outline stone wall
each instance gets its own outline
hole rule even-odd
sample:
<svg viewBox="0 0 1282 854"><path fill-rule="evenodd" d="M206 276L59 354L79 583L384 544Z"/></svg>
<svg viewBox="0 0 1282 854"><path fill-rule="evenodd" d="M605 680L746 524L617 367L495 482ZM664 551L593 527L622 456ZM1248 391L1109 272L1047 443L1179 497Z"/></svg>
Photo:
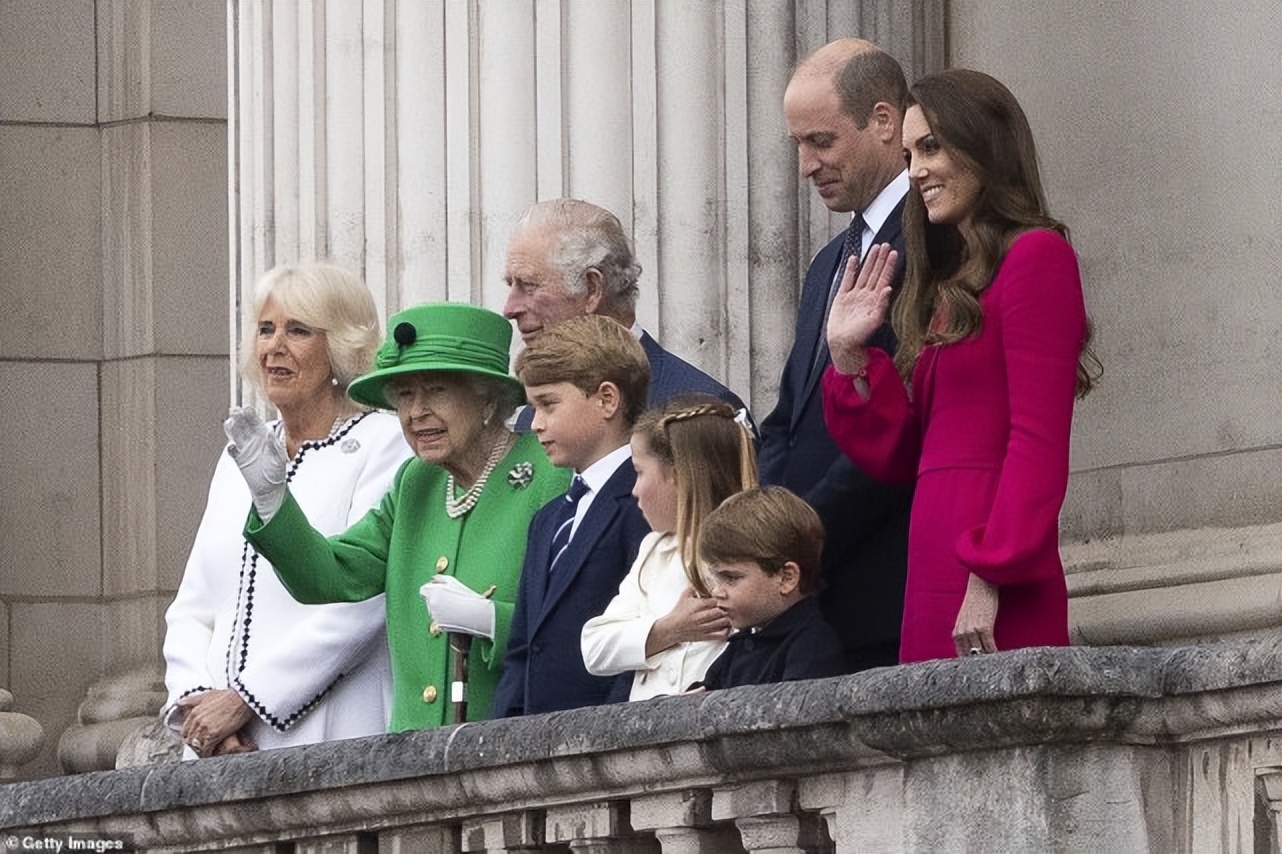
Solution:
<svg viewBox="0 0 1282 854"><path fill-rule="evenodd" d="M226 8L205 0L6 0L0 7L0 353L0 684L12 690L17 710L37 718L48 736L44 750L22 774L57 774L56 747L90 687L106 676L141 666L156 671L164 610L181 573L222 439L217 425L229 399L226 75Z"/></svg>
<svg viewBox="0 0 1282 854"><path fill-rule="evenodd" d="M1105 372L1101 386L1078 409L1074 435L1072 485L1062 524L1067 538L1079 540L1201 528L1224 529L1278 522L1282 514L1282 427L1278 391L1282 386L1282 287L1282 194L1282 72L1277 59L1282 36L1282 5L1265 0L1192 3L1175 0L1121 4L1106 0L1031 3L1020 0L951 0L950 63L990 72L1008 85L1024 106L1034 130L1051 209L1071 226ZM1218 124L1209 114L1234 116L1231 128Z"/></svg>
<svg viewBox="0 0 1282 854"><path fill-rule="evenodd" d="M1278 851L1279 789L1282 785L1282 636L1193 648L1033 649L976 658L879 669L844 678L715 692L266 752L0 786L0 836L84 836L122 840L152 851L444 852L563 851L658 852L938 852L957 851L1162 852L1166 854L1260 854Z"/></svg>
<svg viewBox="0 0 1282 854"><path fill-rule="evenodd" d="M1070 589L1073 636L1078 643L1155 643L1213 639L1282 624L1282 406L1282 287L1282 66L1282 5L1264 0L1114 2L1107 0L951 0L949 7L949 62L991 73L1012 89L1032 124L1051 210L1071 226L1104 370L1102 384L1076 409L1069 494L1061 519ZM1210 115L1234 116L1231 128L1210 119Z"/></svg>

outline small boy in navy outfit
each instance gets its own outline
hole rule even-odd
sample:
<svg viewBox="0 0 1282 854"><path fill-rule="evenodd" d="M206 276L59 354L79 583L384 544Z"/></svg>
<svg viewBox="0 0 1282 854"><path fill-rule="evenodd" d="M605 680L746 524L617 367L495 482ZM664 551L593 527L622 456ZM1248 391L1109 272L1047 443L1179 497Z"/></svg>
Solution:
<svg viewBox="0 0 1282 854"><path fill-rule="evenodd" d="M700 686L712 689L834 676L843 672L842 648L836 635L822 616L815 596L820 586L820 558L825 534L818 514L801 499L783 487L767 486L733 495L706 517L700 532L697 550L700 562L714 582L712 595L737 631L729 637L727 648L711 665Z"/></svg>
<svg viewBox="0 0 1282 854"><path fill-rule="evenodd" d="M621 677L599 677L588 674L579 648L583 624L605 610L636 558L642 538L651 531L631 492L636 479L629 444L632 429L647 400L649 362L641 345L624 326L604 316L589 315L569 319L544 332L519 355L514 368L534 412L531 427L555 465L571 468L576 473L569 492L544 506L530 523L525 557L501 675L490 716L505 717L589 706L626 696L632 674L620 685Z"/></svg>

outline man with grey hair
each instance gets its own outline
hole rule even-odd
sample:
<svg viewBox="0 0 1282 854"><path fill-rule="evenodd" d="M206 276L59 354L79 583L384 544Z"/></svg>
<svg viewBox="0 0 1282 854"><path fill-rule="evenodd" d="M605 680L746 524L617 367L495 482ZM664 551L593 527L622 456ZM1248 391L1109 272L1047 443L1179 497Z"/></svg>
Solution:
<svg viewBox="0 0 1282 854"><path fill-rule="evenodd" d="M827 535L822 560L826 588L820 595L821 608L842 641L848 672L897 663L907 561L907 529L912 489L879 484L854 466L835 446L825 427L819 379L830 363L825 333L828 310L848 259L858 262L874 244L890 243L905 257L900 218L909 184L903 158L902 121L908 90L900 64L874 44L860 39L839 39L820 48L799 63L787 87L782 104L789 134L797 148L799 169L829 210L851 214L851 225L815 255L807 272L799 303L793 347L781 376L777 406L761 424L762 441L758 459L762 482L787 487L807 500L823 520ZM897 339L887 323L870 338L870 344L893 354ZM903 273L902 259L893 286L897 292Z"/></svg>
<svg viewBox="0 0 1282 854"><path fill-rule="evenodd" d="M678 393L699 392L711 394L746 412L743 402L719 381L665 349L636 323L635 307L641 270L618 218L609 211L580 199L558 199L536 203L521 217L510 240L504 275L509 291L503 314L513 321L527 345L545 330L570 317L592 314L607 315L629 329L638 337L650 362L651 378L647 405L656 407ZM527 408L518 415L517 430L528 430L531 414Z"/></svg>

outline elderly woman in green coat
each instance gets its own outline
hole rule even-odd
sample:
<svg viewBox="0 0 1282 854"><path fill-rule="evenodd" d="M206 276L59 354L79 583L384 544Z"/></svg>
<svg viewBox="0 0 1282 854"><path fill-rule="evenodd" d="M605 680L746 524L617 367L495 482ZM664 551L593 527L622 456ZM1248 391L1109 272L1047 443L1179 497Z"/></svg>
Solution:
<svg viewBox="0 0 1282 854"><path fill-rule="evenodd" d="M372 372L353 381L347 394L360 404L395 409L415 458L406 461L380 505L343 533L327 538L314 531L287 489L285 454L252 409L235 409L225 425L235 457L255 499L246 528L246 537L271 563L290 593L303 603L358 601L386 592L388 637L393 673L393 702L389 728L394 731L439 726L453 720L450 686L455 674L457 649L467 647L467 720L484 719L500 676L530 520L539 508L565 491L570 474L551 465L534 435L515 435L505 423L522 396L522 387L507 371L511 326L499 314L464 304L434 302L393 315ZM449 642L457 634L472 638L470 645Z"/></svg>

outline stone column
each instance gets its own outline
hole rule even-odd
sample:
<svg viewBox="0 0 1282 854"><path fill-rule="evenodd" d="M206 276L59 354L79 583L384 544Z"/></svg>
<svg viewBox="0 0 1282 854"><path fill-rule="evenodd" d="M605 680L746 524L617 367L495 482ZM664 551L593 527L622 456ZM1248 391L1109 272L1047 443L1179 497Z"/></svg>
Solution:
<svg viewBox="0 0 1282 854"><path fill-rule="evenodd" d="M747 34L728 81L737 79L741 87L727 100L731 105L742 99L735 119L745 146L741 156L733 158L730 184L739 186L747 204L732 206L729 212L727 242L731 267L728 283L730 294L730 326L733 350L752 353L749 364L735 358L730 366L734 388L750 389L758 420L769 412L760 402L775 398L780 370L790 350L800 288L812 251L801 242L798 224L805 197L814 191L799 182L796 150L786 135L782 117L782 98L795 60L798 18L805 18L797 4L754 0L744 4L745 18L739 26Z"/></svg>
<svg viewBox="0 0 1282 854"><path fill-rule="evenodd" d="M726 229L724 199L729 189L725 182L725 120L723 75L725 48L722 4L685 3L680 0L658 0L654 5L654 46L656 82L656 157L648 167L654 170L657 249L645 281L649 287L660 287L658 323L663 339L679 345L683 354L715 375L725 375L726 289L725 249Z"/></svg>
<svg viewBox="0 0 1282 854"><path fill-rule="evenodd" d="M753 816L736 819L735 823L740 832L744 848L751 854L828 854L835 850L824 835L821 820L813 815L779 814L766 816Z"/></svg>
<svg viewBox="0 0 1282 854"><path fill-rule="evenodd" d="M6 543L0 558L0 631L4 631L0 680L23 698L51 736L45 750L22 773L38 776L58 773L53 744L73 719L85 686L130 666L158 666L163 613L183 567L223 437L219 425L228 397L227 298L226 7L219 3L99 1L73 3L21 2L0 4L0 79L0 179L4 200L0 217L0 303L0 413L0 469L6 473L0 515Z"/></svg>
<svg viewBox="0 0 1282 854"><path fill-rule="evenodd" d="M431 298L467 301L498 309L506 296L501 274L509 232L521 211L537 200L572 194L609 208L630 228L642 267L639 320L669 348L730 384L764 414L791 341L800 274L813 251L841 228L798 182L781 115L782 92L796 54L840 35L884 36L891 51L912 68L942 62L944 5L936 0L786 3L769 0L638 0L632 3L568 3L540 0L470 4L391 1L382 4L231 2L236 50L235 88L238 265L235 292L246 297L258 276L275 262L323 255L362 269L385 312Z"/></svg>

